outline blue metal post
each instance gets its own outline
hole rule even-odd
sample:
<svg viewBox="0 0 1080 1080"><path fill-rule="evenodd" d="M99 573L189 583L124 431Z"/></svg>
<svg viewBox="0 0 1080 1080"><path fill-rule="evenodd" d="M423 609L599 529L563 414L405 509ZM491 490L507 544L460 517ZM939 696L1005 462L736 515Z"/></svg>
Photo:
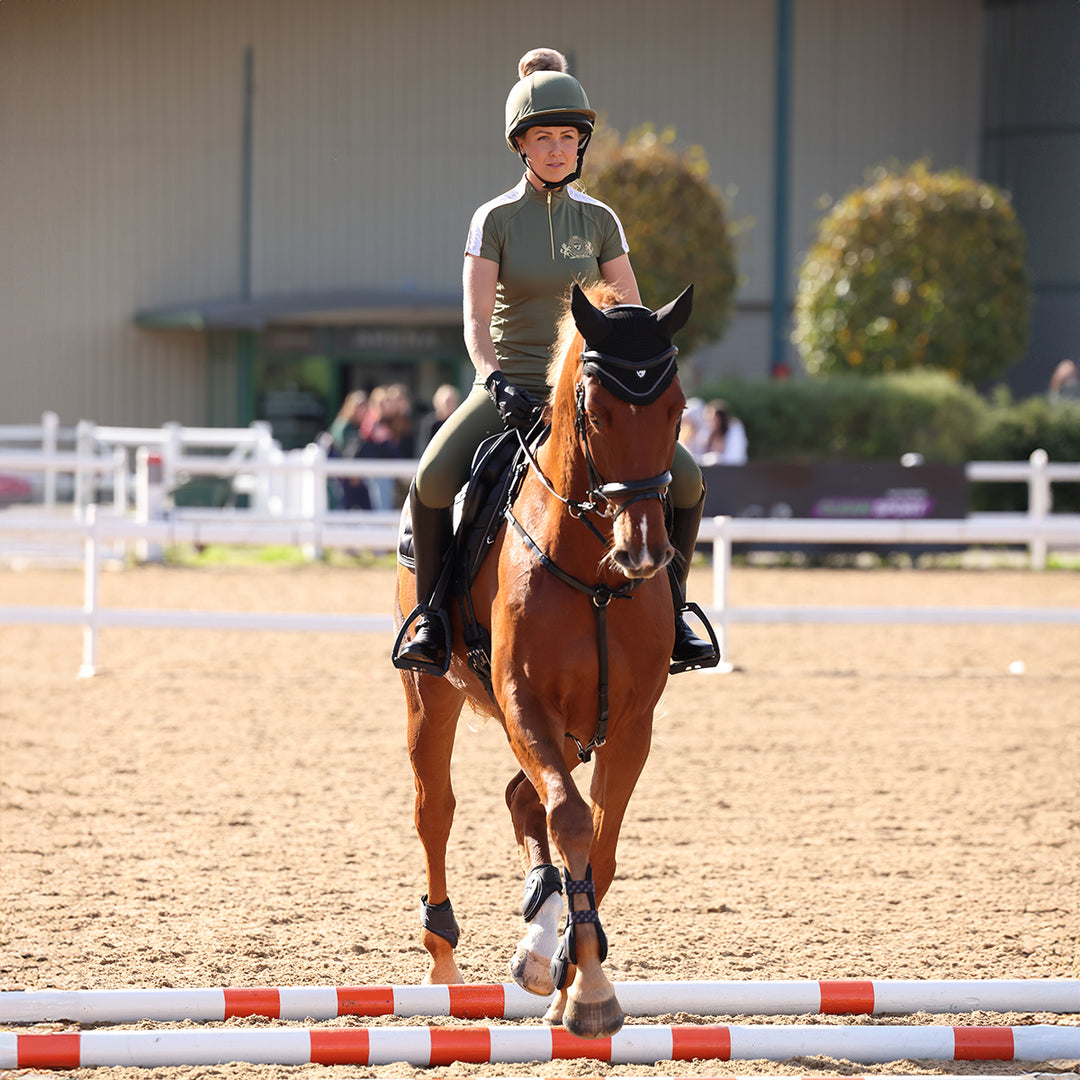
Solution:
<svg viewBox="0 0 1080 1080"><path fill-rule="evenodd" d="M770 373L775 376L786 366L788 315L789 310L788 295L789 200L791 155L790 150L790 105L793 52L792 34L793 0L776 0L776 67L775 90L773 275L772 291Z"/></svg>

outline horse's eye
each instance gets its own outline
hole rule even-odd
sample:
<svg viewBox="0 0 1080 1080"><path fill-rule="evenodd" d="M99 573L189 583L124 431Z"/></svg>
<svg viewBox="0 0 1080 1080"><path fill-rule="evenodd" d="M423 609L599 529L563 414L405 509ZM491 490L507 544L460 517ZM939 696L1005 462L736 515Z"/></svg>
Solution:
<svg viewBox="0 0 1080 1080"><path fill-rule="evenodd" d="M587 415L589 425L592 430L598 431L602 430L602 424L599 417L594 412L589 412Z"/></svg>

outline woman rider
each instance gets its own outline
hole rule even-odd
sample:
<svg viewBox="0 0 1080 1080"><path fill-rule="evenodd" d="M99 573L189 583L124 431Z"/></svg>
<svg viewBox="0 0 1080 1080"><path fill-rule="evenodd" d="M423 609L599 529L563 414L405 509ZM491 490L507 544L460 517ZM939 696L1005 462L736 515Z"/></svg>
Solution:
<svg viewBox="0 0 1080 1080"><path fill-rule="evenodd" d="M468 351L477 373L472 391L426 447L409 491L418 600L424 604L432 597L452 535L452 505L457 492L467 480L475 450L483 439L508 427L529 427L550 390L545 379L561 303L572 281L599 278L614 286L629 304L641 302L622 227L613 210L568 185L578 177L596 116L579 82L566 72L566 59L553 50L539 49L525 55L519 65L520 79L511 90L505 106L507 143L525 164L526 172L515 188L478 208L472 220L463 264L464 330ZM686 580L702 513L704 491L701 473L689 452L677 444L669 493L674 512L670 538L678 554L670 572L676 627L672 671L713 665L718 658L712 644L697 637L682 619ZM448 644L438 612L428 604L417 618L411 640L404 642L394 660L396 666L426 671L442 668Z"/></svg>

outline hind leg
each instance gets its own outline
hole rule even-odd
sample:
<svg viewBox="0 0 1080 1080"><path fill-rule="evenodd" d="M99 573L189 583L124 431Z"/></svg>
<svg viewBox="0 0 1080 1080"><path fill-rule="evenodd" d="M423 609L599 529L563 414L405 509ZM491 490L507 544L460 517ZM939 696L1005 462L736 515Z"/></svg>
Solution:
<svg viewBox="0 0 1080 1080"><path fill-rule="evenodd" d="M446 680L402 670L408 713L408 751L415 782L415 826L425 853L427 889L425 896L423 942L433 961L425 982L442 984L459 983L463 980L453 956L457 941L457 930L447 891L446 868L446 849L455 809L450 767L458 716L465 699L465 694Z"/></svg>
<svg viewBox="0 0 1080 1080"><path fill-rule="evenodd" d="M522 869L526 879L523 913L528 926L509 964L510 974L519 985L533 993L547 997L556 990L550 974L551 959L557 947L563 914L562 888L558 870L552 866L545 811L531 783L520 771L507 786L506 801L511 813L517 839Z"/></svg>

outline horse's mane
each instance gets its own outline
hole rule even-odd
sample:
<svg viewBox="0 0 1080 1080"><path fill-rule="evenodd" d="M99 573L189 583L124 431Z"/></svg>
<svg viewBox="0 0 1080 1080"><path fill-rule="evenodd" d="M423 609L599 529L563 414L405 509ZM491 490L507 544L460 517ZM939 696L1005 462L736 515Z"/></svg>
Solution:
<svg viewBox="0 0 1080 1080"><path fill-rule="evenodd" d="M570 455L576 453L576 440L573 436L576 407L575 390L584 344L583 338L576 326L570 306L569 291L563 301L547 377L548 384L552 387L551 404L552 434L565 433L561 452L562 458L561 464L563 475L568 475L571 466ZM593 305L603 309L625 302L625 297L612 285L604 281L582 286L583 291Z"/></svg>

